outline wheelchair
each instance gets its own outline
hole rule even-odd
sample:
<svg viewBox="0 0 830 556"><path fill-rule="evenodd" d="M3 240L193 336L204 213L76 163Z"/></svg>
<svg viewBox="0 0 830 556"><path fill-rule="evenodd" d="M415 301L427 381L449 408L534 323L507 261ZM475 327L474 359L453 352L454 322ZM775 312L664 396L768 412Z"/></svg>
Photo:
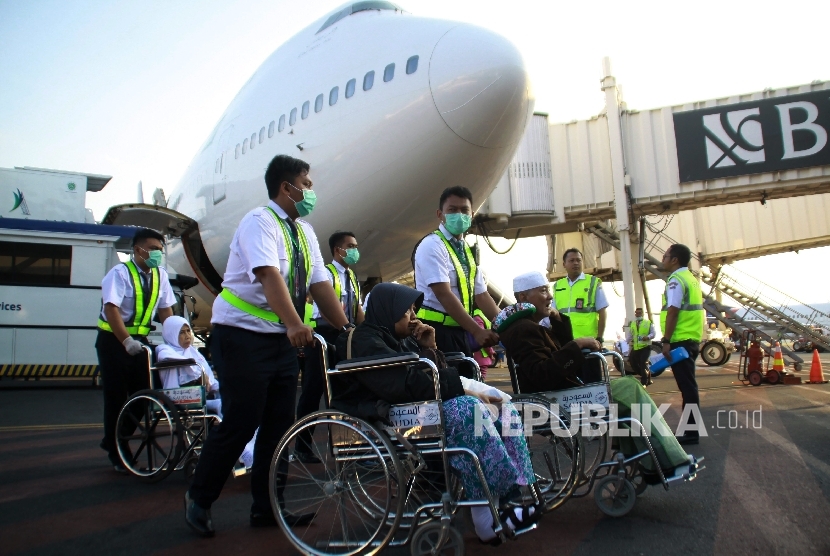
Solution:
<svg viewBox="0 0 830 556"><path fill-rule="evenodd" d="M206 406L206 394L208 383L205 373L211 370L202 368L201 385L188 386L171 389L157 389L156 385L162 383L157 374L159 370L197 364L193 359L160 362L152 366L152 350L145 345L149 389L139 391L130 397L120 411L116 426L116 445L121 462L130 473L147 482L158 482L177 470L184 470L188 481L192 480L204 440L210 429L222 421L218 415L208 413Z"/></svg>
<svg viewBox="0 0 830 556"><path fill-rule="evenodd" d="M478 458L473 451L462 447L451 448L446 445L438 369L432 361L413 353L346 360L329 369L327 347L322 337L315 335L321 350L325 369L327 409L308 415L294 424L282 438L272 458L269 481L272 509L282 530L296 549L305 554L322 555L374 554L389 546L409 546L412 555L444 553L463 555L463 537L452 524L459 507L487 505L494 516L495 532L501 539L533 530L536 524L512 533L504 531ZM332 408L332 387L337 388L337 379L347 374L401 367L432 373L435 395L433 400L391 406L388 417L393 426L381 426ZM459 479L450 471L450 456L471 457L486 496L486 500L465 500ZM292 446L304 431L312 433L312 451L322 463L305 464L291 456ZM445 354L447 362L473 369L474 376L481 376L475 361L460 354ZM316 515L309 526L289 526L290 517L310 512ZM538 495L532 487L520 495L538 502Z"/></svg>
<svg viewBox="0 0 830 556"><path fill-rule="evenodd" d="M560 390L528 394L521 392L518 380L518 364L507 354L508 367L515 396L513 401L517 408L529 403L540 404L558 405L560 421L572 434L573 451L567 451L571 473L562 485L556 482L559 469L551 466L549 460L542 462L534 457L532 462L539 484L560 485L556 488L542 489L545 506L548 511L559 507L569 499L583 497L593 493L596 504L603 513L612 517L624 516L633 509L637 497L644 493L649 484L662 484L667 491L670 483L677 481L691 481L703 467L698 464L704 459L690 456L688 468L681 469L674 475L666 477L644 426L635 417L619 417L615 412L611 393L609 369L606 357L613 357L618 368L624 368L623 356L615 351L604 350L600 352L585 352L586 359L598 361L601 372L601 380ZM627 457L620 451L614 449L608 458L609 446L608 437L611 425L627 429L643 439L646 448ZM655 471L646 480L641 460L649 456ZM538 434L544 437L546 425L541 423ZM552 443L555 435L547 434Z"/></svg>

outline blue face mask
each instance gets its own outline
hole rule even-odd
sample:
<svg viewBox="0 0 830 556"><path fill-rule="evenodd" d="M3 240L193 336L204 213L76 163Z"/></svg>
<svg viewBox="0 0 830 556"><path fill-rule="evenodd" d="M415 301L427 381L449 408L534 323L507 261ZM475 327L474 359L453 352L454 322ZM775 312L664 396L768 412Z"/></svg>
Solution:
<svg viewBox="0 0 830 556"><path fill-rule="evenodd" d="M458 213L445 214L446 219L445 224L446 229L454 236L458 236L464 233L470 228L472 221L472 216L468 214Z"/></svg>
<svg viewBox="0 0 830 556"><path fill-rule="evenodd" d="M310 214L313 210L317 199L316 194L313 190L307 189L301 190L290 184L293 189L303 192L303 200L299 202L294 201L295 207L300 217L304 217Z"/></svg>
<svg viewBox="0 0 830 556"><path fill-rule="evenodd" d="M357 264L359 262L360 256L359 252L357 248L341 249L347 254L343 257L343 261L349 266Z"/></svg>

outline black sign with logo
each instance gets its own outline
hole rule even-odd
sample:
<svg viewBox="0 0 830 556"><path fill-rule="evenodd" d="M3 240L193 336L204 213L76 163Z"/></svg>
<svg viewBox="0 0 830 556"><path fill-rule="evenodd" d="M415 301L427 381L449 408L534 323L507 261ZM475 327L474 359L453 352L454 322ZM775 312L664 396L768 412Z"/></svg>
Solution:
<svg viewBox="0 0 830 556"><path fill-rule="evenodd" d="M816 92L793 95L677 113L673 114L678 158L680 183L830 164L830 90Z"/></svg>

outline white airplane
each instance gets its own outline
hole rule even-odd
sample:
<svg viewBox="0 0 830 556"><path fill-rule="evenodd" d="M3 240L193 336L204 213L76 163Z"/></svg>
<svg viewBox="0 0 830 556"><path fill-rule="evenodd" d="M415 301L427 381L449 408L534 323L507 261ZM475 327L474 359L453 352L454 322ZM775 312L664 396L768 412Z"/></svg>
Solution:
<svg viewBox="0 0 830 556"><path fill-rule="evenodd" d="M533 111L534 99L522 57L512 44L495 33L464 23L416 17L389 2L373 0L347 4L323 17L283 44L264 62L236 96L172 193L166 208L134 204L111 208L104 223L146 225L175 235L168 248L167 266L180 274L197 276L200 283L191 291L200 299L198 325L208 326L213 298L220 291L233 233L244 214L268 201L263 175L268 162L277 154L288 154L309 162L319 204L308 220L314 225L324 256L328 255L327 237L336 230L351 230L360 242L361 259L355 270L361 280L374 277L390 280L411 270L410 255L417 241L436 226L435 212L440 194L446 186L463 185L472 190L477 205L483 203L505 171Z"/></svg>

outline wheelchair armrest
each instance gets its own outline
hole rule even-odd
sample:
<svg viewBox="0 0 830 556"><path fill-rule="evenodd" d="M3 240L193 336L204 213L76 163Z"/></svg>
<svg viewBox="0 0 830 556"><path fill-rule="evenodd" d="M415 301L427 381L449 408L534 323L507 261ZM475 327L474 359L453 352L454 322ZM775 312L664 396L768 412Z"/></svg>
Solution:
<svg viewBox="0 0 830 556"><path fill-rule="evenodd" d="M155 370L171 368L182 366L188 366L197 364L195 360L191 358L186 359L168 359L161 361L157 362L153 369L157 369Z"/></svg>
<svg viewBox="0 0 830 556"><path fill-rule="evenodd" d="M335 371L345 371L370 367L413 363L419 361L419 355L409 352L394 355L384 354L373 356L355 358L338 363L335 367Z"/></svg>
<svg viewBox="0 0 830 556"><path fill-rule="evenodd" d="M444 356L446 361L461 359L461 358L465 358L467 356L462 352L444 352Z"/></svg>

